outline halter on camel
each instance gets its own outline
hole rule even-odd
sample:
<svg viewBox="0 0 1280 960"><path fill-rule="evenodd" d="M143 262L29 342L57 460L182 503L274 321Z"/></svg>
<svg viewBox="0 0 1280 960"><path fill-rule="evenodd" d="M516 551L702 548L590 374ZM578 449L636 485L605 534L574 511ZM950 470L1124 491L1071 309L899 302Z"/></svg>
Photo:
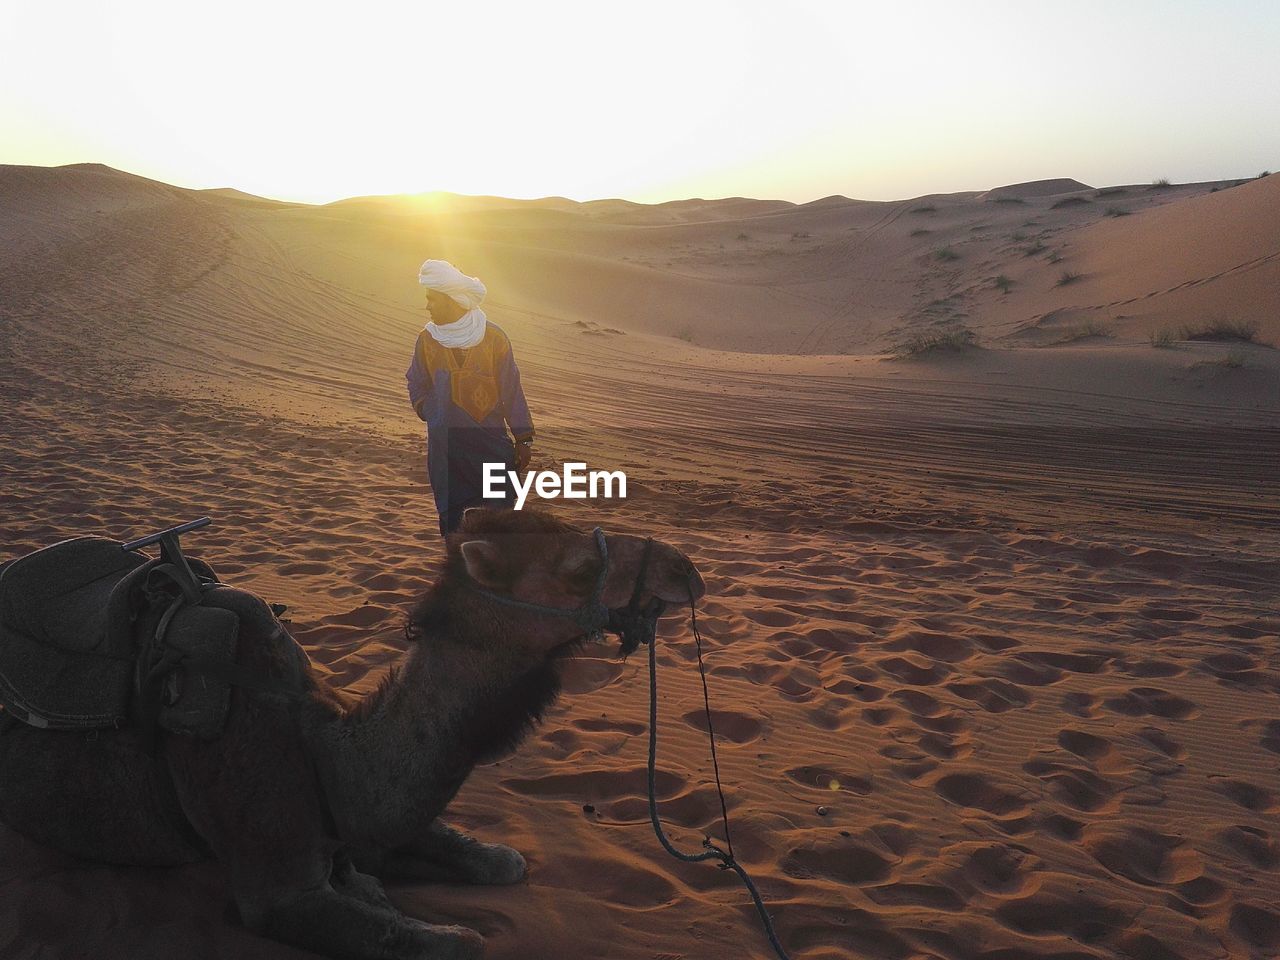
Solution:
<svg viewBox="0 0 1280 960"><path fill-rule="evenodd" d="M656 646L656 623L664 607L663 601L656 597L642 610L640 602L653 545L652 537L646 539L639 570L628 606L619 610L611 610L602 604L602 596L609 569L609 559L606 538L601 527L593 528L593 537L602 562L591 596L575 609L562 608L522 601L487 590L473 580L468 583L477 593L503 604L537 613L570 619L589 635L599 637L606 629L619 634L622 641L620 653L625 657L643 643L649 646L650 708L648 770L648 797L651 822L658 840L670 855L684 862L697 862L716 859L722 869L732 869L741 879L750 893L772 947L781 960L790 960L777 936L765 904L752 879L733 855L724 794L720 780L700 633L697 626L693 584L693 572L689 570L689 589L691 624L696 644L715 779L721 806L727 851L719 847L708 838L703 841L704 853L687 854L677 850L663 832L658 812L656 793L657 707Z"/></svg>
<svg viewBox="0 0 1280 960"><path fill-rule="evenodd" d="M591 596L577 608L569 609L523 601L488 590L469 578L468 584L474 591L487 598L518 609L571 620L589 636L599 637L606 630L616 633L622 638L621 654L625 656L636 650L641 643L649 644L655 636L657 619L664 607L663 601L656 597L642 610L640 606L640 596L643 589L653 545L652 538L646 538L636 582L628 607L613 611L602 603L602 596L609 569L609 555L604 531L598 526L593 529L593 537L602 563Z"/></svg>

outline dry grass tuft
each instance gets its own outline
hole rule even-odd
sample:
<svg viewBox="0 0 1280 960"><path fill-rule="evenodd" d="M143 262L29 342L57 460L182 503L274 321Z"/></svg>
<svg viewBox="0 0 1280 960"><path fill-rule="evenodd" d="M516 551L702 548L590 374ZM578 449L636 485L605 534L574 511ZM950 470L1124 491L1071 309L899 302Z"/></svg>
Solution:
<svg viewBox="0 0 1280 960"><path fill-rule="evenodd" d="M1179 335L1181 340L1208 342L1233 342L1258 343L1259 324L1253 322L1234 320L1214 320L1195 325L1186 325L1181 328Z"/></svg>
<svg viewBox="0 0 1280 960"><path fill-rule="evenodd" d="M893 356L895 360L919 359L939 354L958 353L963 352L976 346L976 336L968 327L958 326L949 329L917 334L895 348Z"/></svg>

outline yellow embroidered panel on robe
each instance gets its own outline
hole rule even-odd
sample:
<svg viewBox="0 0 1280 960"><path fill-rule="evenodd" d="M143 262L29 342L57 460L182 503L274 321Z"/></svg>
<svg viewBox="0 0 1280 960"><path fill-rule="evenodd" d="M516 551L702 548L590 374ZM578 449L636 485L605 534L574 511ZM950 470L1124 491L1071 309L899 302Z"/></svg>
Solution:
<svg viewBox="0 0 1280 960"><path fill-rule="evenodd" d="M492 374L469 369L464 364L463 368L451 372L451 394L453 402L478 422L482 422L493 411L498 401L498 390L496 380Z"/></svg>
<svg viewBox="0 0 1280 960"><path fill-rule="evenodd" d="M433 375L439 371L447 371L450 376L451 401L479 423L484 421L498 405L500 398L497 369L510 347L504 334L490 326L481 342L465 350L465 359L459 364L452 351L442 346L428 335L421 336L420 341L425 352L424 365Z"/></svg>

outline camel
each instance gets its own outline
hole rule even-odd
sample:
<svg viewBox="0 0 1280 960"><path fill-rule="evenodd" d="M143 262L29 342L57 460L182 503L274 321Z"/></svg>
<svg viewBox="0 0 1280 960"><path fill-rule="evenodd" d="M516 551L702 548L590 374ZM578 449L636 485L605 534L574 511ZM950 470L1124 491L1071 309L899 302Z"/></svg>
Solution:
<svg viewBox="0 0 1280 960"><path fill-rule="evenodd" d="M588 606L594 593L612 611L636 599L657 613L662 605L693 602L705 593L703 581L687 557L669 544L628 535L607 535L605 564L596 537L544 512L471 510L450 538L441 573L407 617L408 650L379 688L356 703L327 684L284 628L253 628L262 619L243 615L237 657L240 667L262 677L287 678L303 693L289 697L236 687L223 733L212 741L166 733L150 754L132 729L79 732L40 730L14 722L0 736L0 819L29 837L80 857L123 864L174 865L214 856L225 869L231 898L247 929L326 956L359 960L451 960L481 956L484 939L470 928L429 924L404 916L391 905L378 878L511 885L526 876L525 858L507 845L477 840L439 819L474 767L512 749L541 719L558 694L560 667L590 639L581 619L566 614Z"/></svg>

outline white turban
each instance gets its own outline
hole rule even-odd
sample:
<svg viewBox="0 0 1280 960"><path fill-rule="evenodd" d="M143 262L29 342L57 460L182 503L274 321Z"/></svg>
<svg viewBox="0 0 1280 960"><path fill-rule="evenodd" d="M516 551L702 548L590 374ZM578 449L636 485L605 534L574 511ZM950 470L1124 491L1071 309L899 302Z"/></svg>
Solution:
<svg viewBox="0 0 1280 960"><path fill-rule="evenodd" d="M446 294L469 312L453 323L441 326L431 322L426 323L426 329L436 341L447 347L471 347L483 340L486 329L487 317L479 307L486 294L486 287L478 278L466 276L450 263L442 260L425 260L419 269L419 284L427 288Z"/></svg>
<svg viewBox="0 0 1280 960"><path fill-rule="evenodd" d="M427 260L420 266L419 283L424 287L447 294L462 306L469 310L479 306L486 294L486 287L478 278L466 276L450 263L442 260Z"/></svg>

